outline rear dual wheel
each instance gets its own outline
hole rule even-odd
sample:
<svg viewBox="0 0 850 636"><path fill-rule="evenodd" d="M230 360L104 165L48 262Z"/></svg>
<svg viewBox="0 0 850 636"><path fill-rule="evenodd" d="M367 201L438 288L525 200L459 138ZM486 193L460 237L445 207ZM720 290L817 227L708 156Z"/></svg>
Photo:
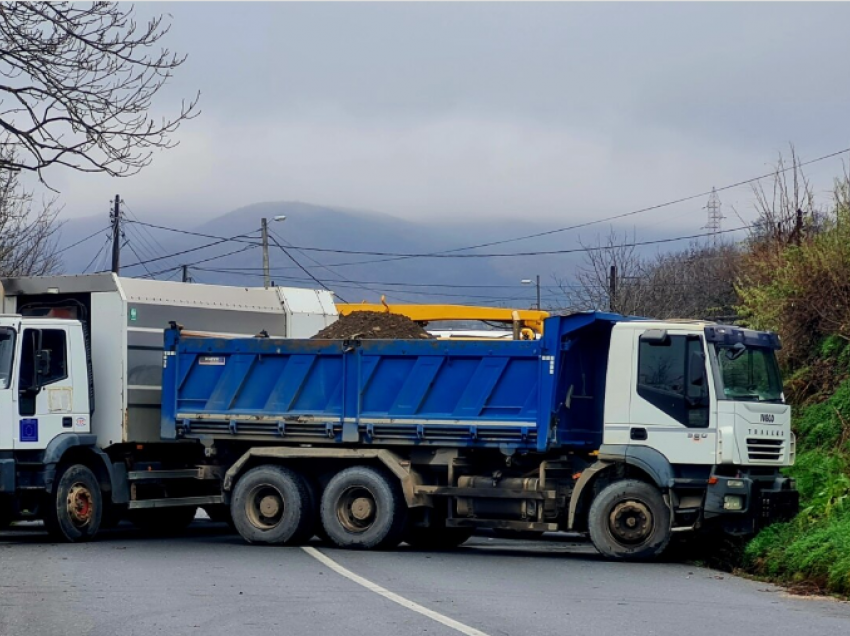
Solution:
<svg viewBox="0 0 850 636"><path fill-rule="evenodd" d="M383 470L366 466L355 466L341 471L332 478L323 491L320 502L313 484L302 475L286 467L267 465L251 469L239 479L233 493L231 508L234 525L241 536L250 543L277 545L291 545L305 542L317 533L339 547L355 549L387 548L396 546L402 541L407 521L407 508L398 479Z"/></svg>
<svg viewBox="0 0 850 636"><path fill-rule="evenodd" d="M278 466L260 466L250 470L239 479L234 490L231 506L233 523L240 535L249 543L276 545L293 544L307 541L314 533L316 515L314 497L305 479L293 470Z"/></svg>
<svg viewBox="0 0 850 636"><path fill-rule="evenodd" d="M322 494L320 511L322 525L330 541L342 548L359 549L393 548L402 542L407 523L407 507L398 479L383 470L367 466L355 466L337 473L330 481Z"/></svg>

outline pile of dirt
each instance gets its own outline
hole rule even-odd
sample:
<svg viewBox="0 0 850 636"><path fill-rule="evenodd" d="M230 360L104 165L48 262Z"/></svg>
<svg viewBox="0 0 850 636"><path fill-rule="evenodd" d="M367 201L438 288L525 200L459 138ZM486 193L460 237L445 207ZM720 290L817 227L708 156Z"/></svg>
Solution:
<svg viewBox="0 0 850 636"><path fill-rule="evenodd" d="M355 340L360 339L432 339L433 337L418 324L405 316L384 312L356 311L348 315L340 316L338 320L315 335L313 339Z"/></svg>

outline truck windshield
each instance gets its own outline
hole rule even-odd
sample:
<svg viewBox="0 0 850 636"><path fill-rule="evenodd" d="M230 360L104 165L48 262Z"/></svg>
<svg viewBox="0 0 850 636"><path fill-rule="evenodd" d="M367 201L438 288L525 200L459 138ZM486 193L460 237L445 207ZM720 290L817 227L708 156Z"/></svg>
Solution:
<svg viewBox="0 0 850 636"><path fill-rule="evenodd" d="M746 347L740 344L730 346L714 344L722 382L722 394L726 399L756 401L781 402L783 398L781 378L773 349L758 347Z"/></svg>
<svg viewBox="0 0 850 636"><path fill-rule="evenodd" d="M15 330L5 327L0 327L0 389L7 389L9 388L12 371L13 358L15 346Z"/></svg>

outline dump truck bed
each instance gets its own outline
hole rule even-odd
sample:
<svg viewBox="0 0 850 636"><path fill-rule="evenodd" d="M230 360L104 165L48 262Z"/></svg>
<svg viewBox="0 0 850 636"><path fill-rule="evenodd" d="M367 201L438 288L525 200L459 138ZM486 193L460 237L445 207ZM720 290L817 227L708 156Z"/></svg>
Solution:
<svg viewBox="0 0 850 636"><path fill-rule="evenodd" d="M608 314L591 313L547 319L543 338L535 341L419 341L387 340L357 341L289 340L270 338L225 338L183 333L177 328L166 331L161 434L165 439L207 437L258 439L317 444L492 447L519 450L546 450L556 447L596 447L601 441L604 386L611 326L622 317Z"/></svg>

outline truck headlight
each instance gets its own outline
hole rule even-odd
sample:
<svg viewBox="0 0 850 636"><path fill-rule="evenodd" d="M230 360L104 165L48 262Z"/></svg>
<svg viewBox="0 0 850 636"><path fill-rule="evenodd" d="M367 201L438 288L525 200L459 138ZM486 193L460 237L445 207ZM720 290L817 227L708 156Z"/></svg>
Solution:
<svg viewBox="0 0 850 636"><path fill-rule="evenodd" d="M730 488L743 488L745 483L741 480L728 480L726 485Z"/></svg>
<svg viewBox="0 0 850 636"><path fill-rule="evenodd" d="M724 495L724 501L723 506L725 510L731 510L735 511L743 509L743 497L738 495Z"/></svg>

